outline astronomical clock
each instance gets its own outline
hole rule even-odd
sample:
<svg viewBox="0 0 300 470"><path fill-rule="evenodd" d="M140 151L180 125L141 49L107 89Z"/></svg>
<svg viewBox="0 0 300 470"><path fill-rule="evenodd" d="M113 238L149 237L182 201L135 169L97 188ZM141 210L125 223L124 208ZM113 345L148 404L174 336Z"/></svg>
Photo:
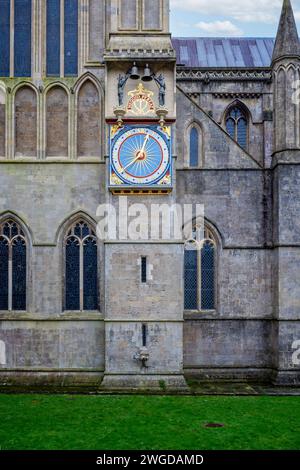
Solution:
<svg viewBox="0 0 300 470"><path fill-rule="evenodd" d="M171 125L166 124L165 118L168 112L165 106L165 81L163 75L157 76L151 73L149 68L145 68L144 82L150 77L158 85L157 104L155 103L154 92L144 86L143 82L139 82L136 88L127 92L125 104L124 89L127 82L138 78L136 65L125 75L120 75L118 81L118 92L119 104L114 108L114 113L117 118L115 122L110 123L110 145L109 188L115 194L164 194L172 191L172 136Z"/></svg>
<svg viewBox="0 0 300 470"><path fill-rule="evenodd" d="M144 189L146 191L150 189L154 192L162 193L171 189L172 185L171 152L171 134L170 127L161 127L158 125L125 125L119 128L115 126L111 127L110 148L110 187L116 194L122 190L127 190L133 192Z"/></svg>

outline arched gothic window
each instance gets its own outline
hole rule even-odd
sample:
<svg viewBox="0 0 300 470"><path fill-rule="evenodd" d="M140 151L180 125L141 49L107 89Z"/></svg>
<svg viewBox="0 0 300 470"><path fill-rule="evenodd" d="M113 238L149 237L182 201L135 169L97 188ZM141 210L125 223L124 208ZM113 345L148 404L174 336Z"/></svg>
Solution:
<svg viewBox="0 0 300 470"><path fill-rule="evenodd" d="M232 106L228 111L226 117L226 128L228 133L242 148L247 149L248 145L248 121L246 113L242 109L241 107L237 106Z"/></svg>
<svg viewBox="0 0 300 470"><path fill-rule="evenodd" d="M85 220L80 220L73 224L71 228L68 232L64 242L65 248L65 310L81 311L98 309L98 264L97 257L98 255L96 234L92 227Z"/></svg>
<svg viewBox="0 0 300 470"><path fill-rule="evenodd" d="M193 239L188 241L185 248L185 260L184 264L185 268L185 290L184 288L185 296L184 302L186 310L197 310L208 311L216 309L216 256L217 246L213 235L209 229L205 228L204 238L201 242L197 241L197 233L195 229Z"/></svg>
<svg viewBox="0 0 300 470"><path fill-rule="evenodd" d="M7 311L26 311L26 304L27 254L26 238L24 233L18 223L9 218L0 224L0 310Z"/></svg>
<svg viewBox="0 0 300 470"><path fill-rule="evenodd" d="M190 166L193 167L198 167L199 163L199 133L197 128L193 126L190 131Z"/></svg>

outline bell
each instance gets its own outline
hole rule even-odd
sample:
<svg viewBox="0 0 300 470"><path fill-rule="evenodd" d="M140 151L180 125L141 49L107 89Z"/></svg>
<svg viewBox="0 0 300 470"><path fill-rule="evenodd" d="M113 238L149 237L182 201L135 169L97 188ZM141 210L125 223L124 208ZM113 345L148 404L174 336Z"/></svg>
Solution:
<svg viewBox="0 0 300 470"><path fill-rule="evenodd" d="M134 63L130 73L130 78L133 80L139 80L140 78L138 67L137 66L135 61Z"/></svg>
<svg viewBox="0 0 300 470"><path fill-rule="evenodd" d="M153 80L152 73L150 68L148 64L146 64L146 66L144 70L144 76L142 77L142 81L147 82L149 82Z"/></svg>

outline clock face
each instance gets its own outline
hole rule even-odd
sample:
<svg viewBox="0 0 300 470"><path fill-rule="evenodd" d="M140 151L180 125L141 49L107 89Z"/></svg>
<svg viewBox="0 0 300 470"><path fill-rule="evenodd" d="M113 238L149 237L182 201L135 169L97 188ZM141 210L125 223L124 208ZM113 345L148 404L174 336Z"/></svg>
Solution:
<svg viewBox="0 0 300 470"><path fill-rule="evenodd" d="M170 156L169 143L162 133L153 128L147 127L131 127L126 129L118 135L112 145L111 156L111 161L114 172L123 184L140 185L156 185L165 176L169 169L170 165Z"/></svg>

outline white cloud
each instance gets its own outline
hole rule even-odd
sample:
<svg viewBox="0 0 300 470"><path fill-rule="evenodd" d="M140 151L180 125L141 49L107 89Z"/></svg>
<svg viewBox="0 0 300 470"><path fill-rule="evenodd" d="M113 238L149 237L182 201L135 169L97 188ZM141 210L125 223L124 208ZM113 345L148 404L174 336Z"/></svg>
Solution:
<svg viewBox="0 0 300 470"><path fill-rule="evenodd" d="M239 29L236 25L229 21L216 21L212 22L200 22L194 26L198 28L203 32L211 36L241 36L243 35L243 31Z"/></svg>
<svg viewBox="0 0 300 470"><path fill-rule="evenodd" d="M201 15L213 15L229 17L237 21L244 22L257 22L274 24L278 22L283 1L284 0L245 0L238 2L235 0L171 0L171 8L184 11L191 11ZM300 5L300 0L294 0L293 3L294 8Z"/></svg>

